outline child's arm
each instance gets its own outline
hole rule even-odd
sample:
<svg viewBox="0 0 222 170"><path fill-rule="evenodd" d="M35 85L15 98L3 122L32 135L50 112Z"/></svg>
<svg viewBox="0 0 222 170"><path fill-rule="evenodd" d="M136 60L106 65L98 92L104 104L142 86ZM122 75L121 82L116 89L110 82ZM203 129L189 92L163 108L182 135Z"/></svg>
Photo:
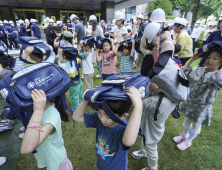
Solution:
<svg viewBox="0 0 222 170"><path fill-rule="evenodd" d="M82 102L77 108L73 114L72 117L73 119L79 122L84 122L84 114L86 109L88 105L88 102Z"/></svg>
<svg viewBox="0 0 222 170"><path fill-rule="evenodd" d="M113 39L111 39L111 44L113 53L112 51L112 54L115 58L115 47Z"/></svg>
<svg viewBox="0 0 222 170"><path fill-rule="evenodd" d="M132 47L130 55L130 56L133 60L134 56L133 57L134 54L135 42L136 41L132 40Z"/></svg>
<svg viewBox="0 0 222 170"><path fill-rule="evenodd" d="M34 151L37 147L41 145L42 143L46 138L49 135L53 132L54 132L54 126L50 124L44 124L41 128L37 128L31 129L33 128L27 128L24 137L22 141L21 150L20 149L21 154L28 154ZM46 97L45 93L41 90L36 90L36 89L32 92L31 96L33 100L33 109L34 111L32 116L28 125L29 126L33 127L33 126L41 126L41 123L42 119L46 104ZM41 129L40 130L42 131L36 130L34 129Z"/></svg>
<svg viewBox="0 0 222 170"><path fill-rule="evenodd" d="M190 60L183 66L185 67L189 67L192 63L194 61L198 59L199 57L199 53L197 52L195 53L194 53Z"/></svg>
<svg viewBox="0 0 222 170"><path fill-rule="evenodd" d="M57 52L56 58L58 58L63 54L63 50L64 49L60 48L58 50L58 54Z"/></svg>
<svg viewBox="0 0 222 170"><path fill-rule="evenodd" d="M127 94L130 98L134 107L134 108L130 117L129 121L125 130L124 136L123 136L122 140L123 144L127 147L131 147L135 142L138 135L141 120L142 112L142 104L141 95L139 91L139 90L132 86L129 88L127 88L126 96Z"/></svg>
<svg viewBox="0 0 222 170"><path fill-rule="evenodd" d="M96 48L96 62L98 62L102 61L102 57L98 54L99 52L98 48L97 50Z"/></svg>
<svg viewBox="0 0 222 170"><path fill-rule="evenodd" d="M54 48L58 48L60 46L56 43L59 41L59 37L56 37L54 41Z"/></svg>
<svg viewBox="0 0 222 170"><path fill-rule="evenodd" d="M116 49L114 45L113 54L114 56L118 56L119 58L120 54L119 52L118 54L119 43L117 43Z"/></svg>

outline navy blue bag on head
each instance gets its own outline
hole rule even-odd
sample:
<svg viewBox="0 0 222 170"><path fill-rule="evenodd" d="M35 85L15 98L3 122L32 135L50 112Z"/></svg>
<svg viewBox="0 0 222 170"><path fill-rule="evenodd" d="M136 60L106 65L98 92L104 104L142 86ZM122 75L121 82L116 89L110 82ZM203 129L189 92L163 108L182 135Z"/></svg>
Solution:
<svg viewBox="0 0 222 170"><path fill-rule="evenodd" d="M111 44L111 40L108 38L101 38L96 41L95 42L96 48L103 49L102 45L103 45L104 42L107 42Z"/></svg>
<svg viewBox="0 0 222 170"><path fill-rule="evenodd" d="M12 76L8 76L3 78L0 82L0 93L4 100L11 105L21 112L25 112L33 110L33 101L30 95L32 90L37 89L37 90L41 89L46 93L47 101L52 101L58 96L67 92L69 88L70 79L67 73L61 68L57 65L51 63L43 62L41 63L37 63L23 69Z"/></svg>
<svg viewBox="0 0 222 170"><path fill-rule="evenodd" d="M133 37L129 37L126 39L119 45L118 50L119 51L123 52L123 48L124 46L130 48L132 47L132 40L134 40L134 38Z"/></svg>
<svg viewBox="0 0 222 170"><path fill-rule="evenodd" d="M0 55L2 53L6 53L7 54L8 53L8 49L6 45L4 44L6 43L0 42Z"/></svg>
<svg viewBox="0 0 222 170"><path fill-rule="evenodd" d="M83 43L83 45L88 45L91 40L94 44L97 40L97 37L93 36L88 36L86 37L85 37L82 39Z"/></svg>
<svg viewBox="0 0 222 170"><path fill-rule="evenodd" d="M45 61L50 56L50 52L54 50L53 49L52 46L48 45L49 44L44 44L42 40L38 38L34 37L25 36L21 36L21 37L15 39L18 44L18 45L20 48L20 57L19 55L20 60L24 62L25 63L30 64L34 64L30 62L25 59L22 58L23 49L24 51L27 47L32 46L34 48L33 52L36 53L38 53L42 55L42 59L43 61L43 56L46 55Z"/></svg>

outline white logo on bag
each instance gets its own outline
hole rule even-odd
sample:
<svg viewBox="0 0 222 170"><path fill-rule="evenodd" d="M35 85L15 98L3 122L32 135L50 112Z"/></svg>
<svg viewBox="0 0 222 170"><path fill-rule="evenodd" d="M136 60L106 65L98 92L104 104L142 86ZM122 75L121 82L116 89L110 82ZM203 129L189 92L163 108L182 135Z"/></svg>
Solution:
<svg viewBox="0 0 222 170"><path fill-rule="evenodd" d="M30 81L27 85L27 86L29 89L33 89L35 86L39 86L40 87L46 83L47 82L51 81L54 75L53 73L48 76L44 78L42 78L40 77L35 79L34 82Z"/></svg>
<svg viewBox="0 0 222 170"><path fill-rule="evenodd" d="M120 75L116 75L116 77L122 78L126 78L128 79L132 76L131 75L127 74L118 74Z"/></svg>

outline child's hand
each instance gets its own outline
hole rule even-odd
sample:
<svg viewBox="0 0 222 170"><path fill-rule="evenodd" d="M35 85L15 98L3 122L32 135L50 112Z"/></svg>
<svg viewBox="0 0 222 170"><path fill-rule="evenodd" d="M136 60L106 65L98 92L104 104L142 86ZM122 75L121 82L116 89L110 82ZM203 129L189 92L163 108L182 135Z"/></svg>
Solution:
<svg viewBox="0 0 222 170"><path fill-rule="evenodd" d="M132 45L135 45L135 41L133 39L132 41Z"/></svg>
<svg viewBox="0 0 222 170"><path fill-rule="evenodd" d="M142 107L142 104L141 95L138 89L133 86L129 87L128 87L126 91L126 96L127 94L130 98L134 107Z"/></svg>
<svg viewBox="0 0 222 170"><path fill-rule="evenodd" d="M198 59L199 57L199 52L197 51L198 52L194 53L191 59L194 61Z"/></svg>
<svg viewBox="0 0 222 170"><path fill-rule="evenodd" d="M156 92L156 91L160 92L162 91L158 90L158 85L152 82L151 81L148 87L151 93L152 92Z"/></svg>
<svg viewBox="0 0 222 170"><path fill-rule="evenodd" d="M43 113L45 109L47 98L46 100L46 96L44 92L45 91L34 89L34 91L32 91L31 97L33 101L33 110L36 111Z"/></svg>
<svg viewBox="0 0 222 170"><path fill-rule="evenodd" d="M62 55L63 51L63 49L61 48L58 49L58 54L59 56Z"/></svg>
<svg viewBox="0 0 222 170"><path fill-rule="evenodd" d="M31 46L30 46L26 48L24 52L27 56L31 56L30 55L33 51L35 49Z"/></svg>

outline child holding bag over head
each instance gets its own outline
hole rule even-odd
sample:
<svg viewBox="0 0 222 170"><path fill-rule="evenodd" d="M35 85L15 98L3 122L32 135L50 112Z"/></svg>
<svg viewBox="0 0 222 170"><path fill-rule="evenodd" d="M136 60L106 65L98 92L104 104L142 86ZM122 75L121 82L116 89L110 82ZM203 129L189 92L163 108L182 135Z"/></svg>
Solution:
<svg viewBox="0 0 222 170"><path fill-rule="evenodd" d="M186 101L181 104L180 111L184 112L183 134L179 136L174 137L173 140L177 145L178 150L184 150L191 146L192 142L197 136L201 131L201 125L210 126L210 122L212 117L213 111L212 105L217 97L219 91L222 87L222 73L221 69L222 61L222 42L214 42L203 47L204 52L200 54L202 58L200 65L201 67L196 68L196 67L192 68L190 65L199 58L199 53L202 48L198 50L198 52L194 54L192 58L188 61L182 69L187 77L190 81L190 93ZM191 131L189 135L190 129Z"/></svg>
<svg viewBox="0 0 222 170"><path fill-rule="evenodd" d="M48 101L44 92L45 91L34 89L32 92L31 97L33 100L33 113L30 120L22 142L21 149L21 154L27 154L31 153L35 150L38 152L34 154L37 161L38 168L42 168L47 167L47 170L73 170L72 164L67 157L67 155L62 136L61 119L64 121L68 121L68 116L63 108L60 107L64 105L60 103L62 102L60 96L56 97L55 102L55 106Z"/></svg>

